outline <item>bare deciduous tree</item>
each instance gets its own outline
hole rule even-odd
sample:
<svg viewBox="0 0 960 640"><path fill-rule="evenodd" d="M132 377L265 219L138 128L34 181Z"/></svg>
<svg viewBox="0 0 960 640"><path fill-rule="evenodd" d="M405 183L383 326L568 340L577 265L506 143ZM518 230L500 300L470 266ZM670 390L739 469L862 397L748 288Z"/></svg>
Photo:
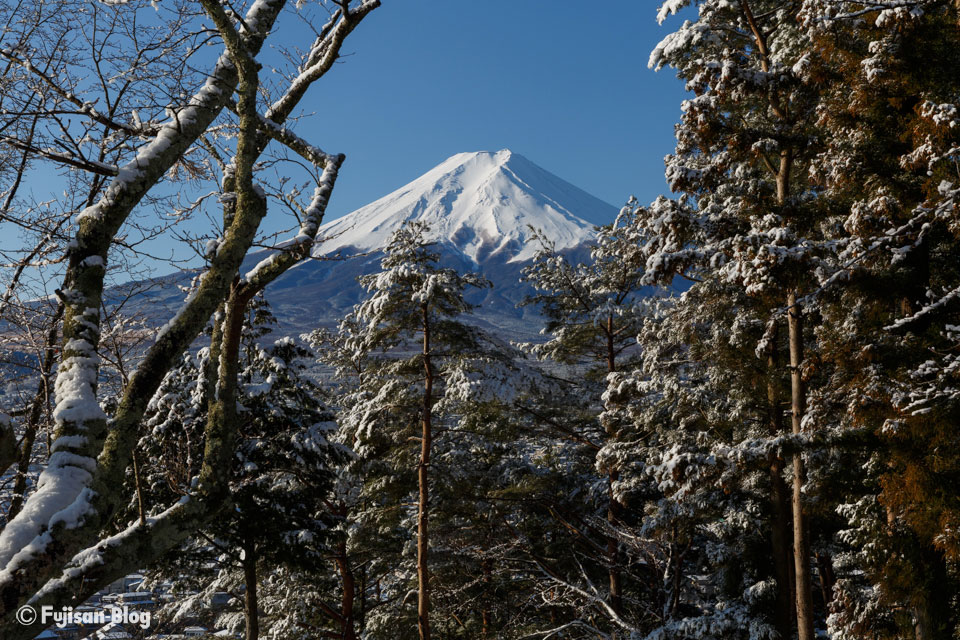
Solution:
<svg viewBox="0 0 960 640"><path fill-rule="evenodd" d="M233 6L213 0L158 5L155 11L147 3L93 4L63 0L57 3L9 3L0 57L7 66L0 134L5 163L22 163L10 187L15 192L30 167L60 166L68 191L87 194L80 207L59 206L48 227L66 245L61 287L55 292L63 308L62 347L56 366L54 430L49 462L34 492L0 534L0 633L6 638L32 638L37 628L19 625L12 614L22 605L79 603L106 583L149 562L178 545L229 503L227 482L235 440L236 378L240 329L247 303L281 273L309 254L344 156L328 154L294 134L287 126L310 85L331 70L348 35L380 2L343 0L287 8L285 0L255 0L240 15ZM121 372L126 384L109 419L97 399L106 326L103 313L108 262L142 251L142 242L170 226L160 212L171 209L178 190L215 179L219 168L223 231L207 248L208 265L196 288L144 353L134 370ZM118 522L117 512L129 499L120 488L131 464L145 407L168 370L192 344L216 311L208 376L217 392L210 398L203 464L192 494L133 523ZM247 274L238 273L267 213L267 197L254 178L268 143L277 143L304 159L318 172L312 198L297 210L299 231ZM282 87L270 87L261 82L258 55L271 33L284 33L284 22L312 10L329 14ZM29 213L6 211L4 221L30 227ZM203 44L223 45L220 58L209 62ZM38 261L38 255L22 256L26 266Z"/></svg>

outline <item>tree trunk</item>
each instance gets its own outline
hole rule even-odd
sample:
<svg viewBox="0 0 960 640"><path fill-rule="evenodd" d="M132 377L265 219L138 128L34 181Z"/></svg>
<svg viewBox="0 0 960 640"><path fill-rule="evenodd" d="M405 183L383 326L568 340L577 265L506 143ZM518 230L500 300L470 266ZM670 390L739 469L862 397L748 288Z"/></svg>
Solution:
<svg viewBox="0 0 960 640"><path fill-rule="evenodd" d="M422 417L421 455L418 470L419 499L418 508L417 572L418 576L418 627L420 640L431 640L429 619L430 605L428 556L429 530L428 508L429 504L428 472L432 439L432 408L433 372L430 353L430 326L428 308L424 303L422 307L423 331L423 351L425 374L425 384Z"/></svg>
<svg viewBox="0 0 960 640"><path fill-rule="evenodd" d="M607 539L607 551L609 566L610 605L617 614L621 614L622 598L622 592L621 577L619 569L619 547L616 535L610 534ZM613 493L613 485L618 477L618 472L614 470L609 472L607 481L608 487L608 500L607 519L611 529L616 526L620 515L619 505ZM616 640L616 631L610 638Z"/></svg>
<svg viewBox="0 0 960 640"><path fill-rule="evenodd" d="M790 498L786 483L783 478L784 458L772 453L769 457L768 471L770 476L772 487L773 519L771 526L771 546L777 590L775 624L781 638L785 640L791 638L796 612L796 584L792 556L791 524L792 520Z"/></svg>
<svg viewBox="0 0 960 640"><path fill-rule="evenodd" d="M928 545L921 543L922 547L918 554L922 582L915 598L913 609L916 640L950 640L954 637L951 631L950 619L953 613L950 601L950 589L946 587L949 581L947 566L942 553Z"/></svg>
<svg viewBox="0 0 960 640"><path fill-rule="evenodd" d="M822 595L825 609L829 610L829 607L833 599L833 590L836 580L832 565L832 558L830 554L826 553L816 553L814 554L817 565Z"/></svg>
<svg viewBox="0 0 960 640"><path fill-rule="evenodd" d="M612 532L607 537L607 552L609 567L608 571L611 607L619 616L622 606L622 592L621 575L619 569L619 546L617 538ZM607 519L611 530L616 526L620 515L620 506L614 496L613 485L618 478L618 473L615 469L608 472L607 482L608 498ZM606 326L607 365L608 373L616 372L616 356L614 340L614 331L613 316L608 314ZM616 628L611 632L611 639L616 640L617 636Z"/></svg>
<svg viewBox="0 0 960 640"><path fill-rule="evenodd" d="M348 562L345 541L340 541L338 545L336 561L342 579L342 600L341 604L342 626L342 640L356 640L353 609L356 587L354 576Z"/></svg>
<svg viewBox="0 0 960 640"><path fill-rule="evenodd" d="M360 607L358 625L361 632L364 631L367 606L366 589L367 579L366 564L360 566L360 580L358 588L360 599Z"/></svg>
<svg viewBox="0 0 960 640"><path fill-rule="evenodd" d="M805 477L802 454L798 451L793 454L793 492L792 501L795 575L796 581L796 601L798 640L814 640L809 544L806 532L802 492ZM803 360L802 309L796 298L796 294L792 291L788 296L788 322L790 349L792 404L792 433L799 434L802 430L802 419L805 412L805 384L802 377L801 365Z"/></svg>
<svg viewBox="0 0 960 640"><path fill-rule="evenodd" d="M245 640L259 640L258 602L257 587L257 556L254 543L248 542L244 547L243 567L245 584L244 609L245 625Z"/></svg>
<svg viewBox="0 0 960 640"><path fill-rule="evenodd" d="M140 468L136 449L132 453L132 457L133 471L135 483L135 490L137 501L139 521L141 526L145 526L146 522L142 487L140 473Z"/></svg>
<svg viewBox="0 0 960 640"><path fill-rule="evenodd" d="M0 421L0 473L5 472L13 463L18 457L16 437L12 423L8 420Z"/></svg>
<svg viewBox="0 0 960 640"><path fill-rule="evenodd" d="M775 625L782 639L791 638L796 610L795 601L795 581L792 564L791 517L791 509L787 486L783 476L785 463L783 457L772 451L768 457L768 472L771 484L772 521L771 526L771 543L775 577L777 584L777 594L775 616ZM768 380L767 384L768 416L770 432L774 436L780 435L783 431L782 411L780 405L780 395L776 378L779 366L777 347L777 333L775 327L767 348Z"/></svg>
<svg viewBox="0 0 960 640"><path fill-rule="evenodd" d="M490 604L491 598L490 590L491 576L491 562L489 558L484 558L482 562L483 583L484 593L481 613L482 631L482 640L488 640L491 620Z"/></svg>

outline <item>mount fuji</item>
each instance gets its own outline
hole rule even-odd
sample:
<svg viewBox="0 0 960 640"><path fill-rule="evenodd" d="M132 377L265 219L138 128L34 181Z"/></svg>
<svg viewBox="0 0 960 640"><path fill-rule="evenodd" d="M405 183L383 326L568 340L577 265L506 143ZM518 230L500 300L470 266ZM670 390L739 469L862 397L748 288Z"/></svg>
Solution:
<svg viewBox="0 0 960 640"><path fill-rule="evenodd" d="M328 238L316 248L315 255L320 256L349 251L375 251L385 246L392 233L408 220L422 220L430 226L435 240L479 265L492 259L519 262L532 259L537 249L530 227L538 229L560 249L578 246L590 237L592 226L611 222L615 213L612 207L542 169L522 156L507 150L457 154L405 186L382 198L322 227L321 237Z"/></svg>
<svg viewBox="0 0 960 640"><path fill-rule="evenodd" d="M535 310L516 307L533 289L520 281L521 272L540 247L532 229L539 230L560 251L580 254L592 238L594 226L613 222L617 209L552 174L517 153L503 151L459 153L397 190L322 227L311 259L297 265L268 287L266 295L281 323L289 329L306 330L321 325L333 325L364 295L356 277L378 270L382 252L392 233L408 220L422 220L430 226L429 239L436 242L442 265L481 273L493 282L494 288L472 293L476 319L482 324L526 334L538 332L540 323Z"/></svg>
<svg viewBox="0 0 960 640"><path fill-rule="evenodd" d="M269 285L265 292L284 335L296 335L321 326L331 328L365 295L356 278L379 270L383 252L392 233L408 220L424 220L429 226L428 239L435 241L442 266L481 273L493 283L493 288L468 292L467 300L477 306L470 319L478 324L516 338L534 338L543 324L536 308L516 306L534 291L521 280L521 273L541 247L532 229L540 231L557 249L575 259L584 259L596 225L608 224L616 218L617 209L537 166L519 154L503 150L496 152L477 152L456 154L412 182L371 203L322 226L311 258L299 263ZM183 294L180 288L199 272L192 270L116 287L114 294L122 300L127 289L147 289L140 294L139 311L159 325L168 320L182 304ZM265 257L264 251L249 255L239 272L245 273Z"/></svg>

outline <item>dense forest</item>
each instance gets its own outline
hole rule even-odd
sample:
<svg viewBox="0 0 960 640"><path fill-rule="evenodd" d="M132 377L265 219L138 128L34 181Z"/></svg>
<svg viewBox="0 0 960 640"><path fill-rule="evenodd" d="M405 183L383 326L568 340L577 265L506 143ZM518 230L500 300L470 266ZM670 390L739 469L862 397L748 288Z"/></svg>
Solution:
<svg viewBox="0 0 960 640"><path fill-rule="evenodd" d="M126 575L144 571L142 590L163 593L144 638L182 632L185 624L247 640L555 639L960 640L960 3L953 0L666 0L658 19L684 18L650 55L649 66L687 83L674 152L664 160L670 192L646 205L631 199L582 253L556 250L545 234L522 276L544 325L537 340L520 341L473 320L470 293L492 286L485 276L444 265L423 222L405 224L383 249L378 271L361 277L364 298L339 324L299 336L283 336L263 294L278 276L309 255L345 156L326 152L292 132L298 101L337 61L344 40L380 2L320 2L317 16L278 0L256 0L241 14L225 1L185 2L143 23L127 5L66 0L29 6L4 0L0 125L1 216L28 238L18 250L3 250L2 355L6 387L0 433L2 520L0 547L0 638L34 638L43 628L18 618L22 605L80 606ZM207 262L163 327L127 312L147 290L111 288L112 276L136 276L139 243L173 227L161 210L183 215L219 209L215 237L188 237ZM287 13L316 23L315 34L282 80L268 79L257 55ZM20 189L38 165L62 166L72 187L63 202L31 203ZM282 242L258 229L270 206L293 219L293 237ZM267 173L289 165L307 167L313 190ZM98 34L133 57L95 48L82 34ZM241 267L249 249L272 249L248 272ZM217 60L197 51L211 42L223 52ZM82 90L105 94L95 108Z"/></svg>

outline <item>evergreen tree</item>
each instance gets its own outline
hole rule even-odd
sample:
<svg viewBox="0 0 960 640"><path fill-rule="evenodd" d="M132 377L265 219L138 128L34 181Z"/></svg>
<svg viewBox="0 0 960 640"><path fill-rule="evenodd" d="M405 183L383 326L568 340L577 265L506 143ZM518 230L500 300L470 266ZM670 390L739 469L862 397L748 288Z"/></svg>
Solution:
<svg viewBox="0 0 960 640"><path fill-rule="evenodd" d="M856 3L807 1L803 3L697 2L699 17L663 41L651 58L652 66L673 65L697 97L685 104L676 153L667 160L667 180L687 197L634 209L649 284L670 285L678 273L691 281L688 291L653 308L640 334L645 363L636 371L612 377L605 419L633 438L607 447L635 472L631 491L656 498L656 513L693 515L691 530L699 533L718 507L729 527L737 514L762 513L774 560L771 567L742 562L748 538L740 538L741 565L759 588L767 571L775 575L777 604L772 621L753 602L752 619L774 623L780 636L789 636L794 603L799 638L808 638L821 623L840 637L952 638L955 633L956 582L951 546L956 492L946 488L955 474L951 357L955 283L956 149L956 5L948 2ZM734 610L714 595L726 592L717 584L690 599L702 612ZM793 494L788 512L783 475L792 461ZM788 397L793 437L783 434L784 407ZM661 9L661 18L689 3L668 1ZM756 493L764 465L768 498ZM792 519L792 544L780 526ZM723 486L723 494L709 495L712 480ZM811 587L812 568L819 578L819 596ZM781 560L793 548L792 567ZM712 566L723 554L714 546Z"/></svg>
<svg viewBox="0 0 960 640"><path fill-rule="evenodd" d="M287 616L260 618L263 608L257 595L264 569L269 577L281 570L288 580L326 572L330 549L329 530L336 521L325 500L333 485L334 469L349 457L349 450L330 440L336 428L332 413L325 409L317 387L305 374L305 361L313 355L289 338L282 338L265 347L262 343L276 324L264 301L253 304L243 333L239 390L240 441L231 480L231 517L217 520L175 557L161 577L174 578L186 570L199 593L176 604L180 618L208 608L211 596L219 591L243 595L243 615L220 613L220 625L233 629L243 624L246 638L254 640ZM197 461L204 445L201 435L208 401L207 354L202 350L196 357L186 356L181 366L170 373L150 405L147 426L151 430L141 442L146 458L143 470L144 500L147 504L165 503L171 496L184 495L194 481ZM296 571L277 569L288 566Z"/></svg>
<svg viewBox="0 0 960 640"><path fill-rule="evenodd" d="M549 485L563 474L548 476L537 463L545 450L539 439L526 438L513 408L541 380L539 374L512 360L519 354L474 328L464 327L477 340L469 347L435 360L444 374L433 418L441 436L435 439L430 484L430 511L432 632L446 638L519 637L542 627L544 612L531 601L530 590L535 586L527 552L516 533L539 517L524 483ZM334 369L335 386L331 395L340 407L344 441L352 443L361 454L340 474L341 489L336 491L345 514L348 564L363 567L363 600L357 620L362 632L373 638L416 637L407 597L412 576L413 522L408 508L415 485L410 466L411 444L401 437L405 431L386 430L387 421L405 416L394 391L380 395L385 378L405 352L355 349L361 329L353 314L342 322L337 333L319 329L310 335L324 363ZM372 411L380 413L368 432L360 435L352 427L355 419L370 420ZM416 427L419 417L412 409L405 419ZM397 620L411 621L398 631Z"/></svg>
<svg viewBox="0 0 960 640"><path fill-rule="evenodd" d="M922 1L864 7L851 3L807 3L804 11L815 40L806 77L824 88L822 116L826 143L818 156L816 176L834 215L828 230L836 248L834 274L821 291L824 325L820 338L831 383L816 397L817 409L842 434L860 434L846 450L847 463L828 479L838 486L836 501L847 522L838 563L837 605L829 629L840 637L880 637L953 638L957 628L956 528L958 504L954 485L960 462L956 455L955 404L949 391L953 377L950 352L955 349L957 270L957 118L960 31L955 3ZM848 468L863 470L851 479Z"/></svg>
<svg viewBox="0 0 960 640"><path fill-rule="evenodd" d="M688 291L655 308L641 337L645 363L639 370L610 382L609 421L623 421L621 440L610 449L610 455L627 463L631 448L637 448L645 477L658 480L651 491L639 477L635 488L654 500L649 526L674 538L681 532L680 543L701 550L715 573L711 585L693 585L686 601L699 612L695 616L679 613L680 579L673 595L675 605L662 622L662 629L715 629L717 633L764 637L774 627L780 636L812 640L816 618L811 581L806 462L812 458L802 451L811 425L806 405L811 386L820 382L810 374L812 326L818 316L805 297L819 285L816 276L827 250L819 223L824 217L808 174L819 133L815 126L819 94L800 77L810 45L794 2L695 2L698 16L664 39L651 55L651 67L673 66L695 96L684 103L675 153L667 158L666 177L672 189L683 194L677 201L659 200L649 207L631 207L647 284L670 287L678 274L688 280ZM743 563L744 552L763 542L750 533L762 530L773 561ZM662 4L660 20L693 2L675 1ZM786 488L787 454L792 468L792 497ZM785 416L791 418L792 439L785 439ZM775 606L761 604L773 592ZM620 410L613 402L635 403ZM712 591L724 598L704 597Z"/></svg>
<svg viewBox="0 0 960 640"><path fill-rule="evenodd" d="M416 626L420 639L431 638L431 596L440 581L432 577L435 562L431 558L431 526L444 498L441 487L462 474L455 472L459 448L470 445L456 429L455 401L479 379L469 371L491 360L482 346L478 332L457 318L470 308L462 296L467 287L486 287L489 283L474 274L463 274L437 265L438 256L425 239L426 225L413 221L400 228L388 242L381 272L360 278L369 295L341 326L339 363L357 371L356 386L342 402L341 424L363 461L357 519L366 535L376 532L377 539L366 542L394 551L371 560L370 570L383 575L381 598L400 601L373 611L367 621L369 633L396 637L398 620L407 620L404 595L411 577L416 574L417 611ZM416 547L414 568L410 568L410 544ZM407 508L416 487L415 514ZM417 453L410 443L420 444Z"/></svg>
<svg viewBox="0 0 960 640"><path fill-rule="evenodd" d="M571 367L585 375L584 385L567 399L583 400L592 412L579 436L599 446L614 434L604 432L598 420L605 377L628 365L635 352L639 313L637 309L643 292L640 283L643 267L629 220L632 214L626 210L623 215L626 219L598 229L588 262L572 264L567 257L559 254L545 238L540 237L541 248L523 276L537 291L524 304L536 304L546 318L546 325L542 332L550 337L546 342L520 345L540 358ZM622 506L614 496L614 487L619 477L619 468L608 464L613 458L604 458L597 461L597 466L604 474L605 489L601 492L607 528L602 541L606 557L593 557L594 563L607 566L608 604L616 614L622 613L624 593L622 563L616 530L623 521ZM592 457L597 450L588 448L583 453Z"/></svg>

